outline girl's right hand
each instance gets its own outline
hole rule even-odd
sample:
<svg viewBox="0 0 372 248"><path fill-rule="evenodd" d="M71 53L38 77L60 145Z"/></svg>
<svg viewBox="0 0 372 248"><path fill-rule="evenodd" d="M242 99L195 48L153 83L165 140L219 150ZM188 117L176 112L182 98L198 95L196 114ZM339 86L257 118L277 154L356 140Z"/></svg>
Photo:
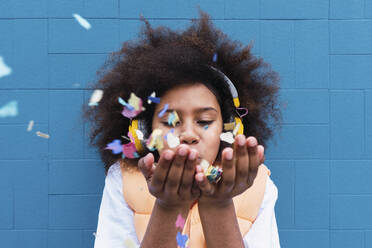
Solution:
<svg viewBox="0 0 372 248"><path fill-rule="evenodd" d="M198 156L197 150L191 149L186 144L180 144L174 152L168 149L163 151L156 166L154 164L154 156L150 153L138 161L138 166L145 177L147 182L149 191L153 196L157 198L157 202L165 208L177 208L190 207L193 202L200 196L200 190L195 181L194 182L194 177L196 170L196 164Z"/></svg>

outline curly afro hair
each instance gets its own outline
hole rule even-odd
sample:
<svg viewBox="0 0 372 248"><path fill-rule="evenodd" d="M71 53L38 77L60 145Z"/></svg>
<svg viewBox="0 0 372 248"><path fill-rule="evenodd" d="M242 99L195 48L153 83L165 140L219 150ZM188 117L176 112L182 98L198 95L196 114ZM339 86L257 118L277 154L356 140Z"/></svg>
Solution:
<svg viewBox="0 0 372 248"><path fill-rule="evenodd" d="M241 107L248 108L249 113L242 118L245 137L252 136L257 138L258 143L266 147L267 141L274 135L274 129L281 126L282 114L278 106L279 78L278 74L271 70L271 66L261 59L251 55L251 46L243 46L240 41L232 41L220 30L213 25L208 14L199 9L200 19L191 19L191 25L185 30L172 30L167 27L161 26L154 29L146 19L141 16L141 21L145 22L141 27L138 40L124 42L120 50L112 53L97 73L97 81L93 82L92 89L101 89L104 93L98 105L94 107L83 106L83 118L91 123L90 144L98 148L101 158L105 165L106 175L110 166L121 158L121 154L115 155L109 150L105 150L106 145L116 139L121 139L125 143L121 136L127 134L130 120L122 115L122 106L118 102L118 96L127 100L132 92L142 99L146 99L154 90L159 98L168 90L182 84L200 82L207 86L217 98L223 114L222 118L225 123L235 109L231 95L227 85L215 71L210 69L208 65L217 68L230 78L238 91ZM143 120L146 125L147 133L151 133L151 124L155 108L154 104L149 104L144 100L144 107L147 109L135 118ZM129 159L125 158L123 162L130 167L137 165L138 159Z"/></svg>

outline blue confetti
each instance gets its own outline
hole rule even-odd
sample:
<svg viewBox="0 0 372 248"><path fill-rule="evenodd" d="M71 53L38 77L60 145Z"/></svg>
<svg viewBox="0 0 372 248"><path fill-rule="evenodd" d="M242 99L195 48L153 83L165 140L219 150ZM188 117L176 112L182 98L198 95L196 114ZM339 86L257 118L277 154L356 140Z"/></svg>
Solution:
<svg viewBox="0 0 372 248"><path fill-rule="evenodd" d="M115 140L108 144L107 143L107 147L105 149L113 150L112 151L113 154L117 154L121 153L123 148L120 140L116 139Z"/></svg>
<svg viewBox="0 0 372 248"><path fill-rule="evenodd" d="M208 125L205 125L203 128L206 130L207 128L208 130Z"/></svg>
<svg viewBox="0 0 372 248"><path fill-rule="evenodd" d="M167 105L166 103L164 107L158 115L158 117L162 117L164 115L168 108L168 103Z"/></svg>
<svg viewBox="0 0 372 248"><path fill-rule="evenodd" d="M156 97L148 96L148 100L150 100L150 101L158 104L159 102L160 104L160 98Z"/></svg>
<svg viewBox="0 0 372 248"><path fill-rule="evenodd" d="M213 62L216 62L217 60L217 53L214 53L213 58Z"/></svg>
<svg viewBox="0 0 372 248"><path fill-rule="evenodd" d="M182 247L180 248L184 248L186 247L186 243L188 239L188 237L185 233L185 235L183 235L179 232L177 232L177 234L176 238L178 246Z"/></svg>
<svg viewBox="0 0 372 248"><path fill-rule="evenodd" d="M119 103L126 107L128 110L133 111L134 109L134 107L127 103L120 97L118 99Z"/></svg>

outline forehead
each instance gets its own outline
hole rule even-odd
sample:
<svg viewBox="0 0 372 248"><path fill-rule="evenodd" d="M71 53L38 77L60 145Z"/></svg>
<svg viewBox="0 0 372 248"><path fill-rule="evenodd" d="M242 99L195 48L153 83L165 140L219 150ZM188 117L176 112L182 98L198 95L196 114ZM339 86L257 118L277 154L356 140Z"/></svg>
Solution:
<svg viewBox="0 0 372 248"><path fill-rule="evenodd" d="M156 109L160 109L164 107L164 104L169 104L169 107L178 111L183 111L203 108L207 107L211 107L215 108L220 113L220 107L218 102L215 96L204 84L198 83L193 84L189 84L181 85L171 89L164 94L161 98L160 104L157 104Z"/></svg>

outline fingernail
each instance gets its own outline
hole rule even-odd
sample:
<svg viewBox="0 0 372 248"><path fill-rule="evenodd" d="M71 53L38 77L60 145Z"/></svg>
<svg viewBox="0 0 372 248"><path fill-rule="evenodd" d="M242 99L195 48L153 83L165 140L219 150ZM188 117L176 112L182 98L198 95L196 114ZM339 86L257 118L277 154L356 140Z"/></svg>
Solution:
<svg viewBox="0 0 372 248"><path fill-rule="evenodd" d="M196 152L192 150L189 155L189 160L194 160L196 157Z"/></svg>
<svg viewBox="0 0 372 248"><path fill-rule="evenodd" d="M172 156L173 155L169 152L165 152L165 155L164 156L166 160L171 160Z"/></svg>
<svg viewBox="0 0 372 248"><path fill-rule="evenodd" d="M245 144L245 139L241 134L238 138L238 143L241 147L242 146Z"/></svg>
<svg viewBox="0 0 372 248"><path fill-rule="evenodd" d="M227 160L231 160L233 156L233 154L231 150L228 150L226 153L226 158Z"/></svg>
<svg viewBox="0 0 372 248"><path fill-rule="evenodd" d="M187 153L186 148L182 147L181 147L178 152L178 154L182 156L186 155L186 151Z"/></svg>
<svg viewBox="0 0 372 248"><path fill-rule="evenodd" d="M144 163L147 164L148 164L149 156L149 154L147 154L144 158Z"/></svg>
<svg viewBox="0 0 372 248"><path fill-rule="evenodd" d="M249 139L251 140L249 141L251 146L256 146L257 144L257 140L253 137Z"/></svg>

